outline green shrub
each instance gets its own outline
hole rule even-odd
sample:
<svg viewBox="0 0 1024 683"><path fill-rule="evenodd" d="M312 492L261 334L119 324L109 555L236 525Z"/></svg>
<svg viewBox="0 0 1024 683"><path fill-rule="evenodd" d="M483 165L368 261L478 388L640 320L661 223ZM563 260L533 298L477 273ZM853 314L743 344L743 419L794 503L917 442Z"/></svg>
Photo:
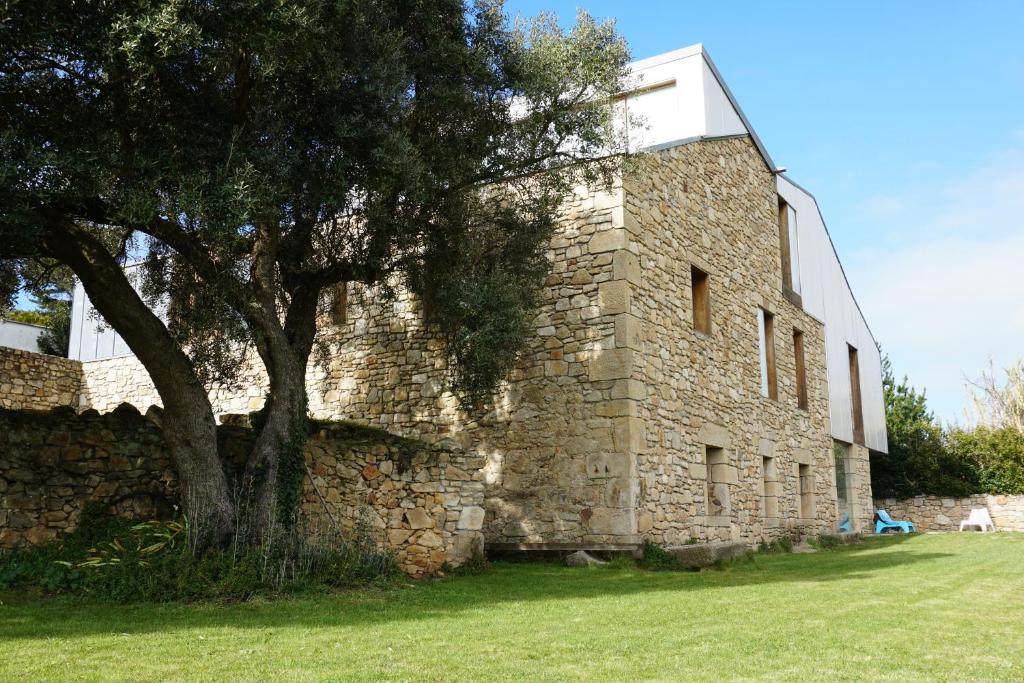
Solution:
<svg viewBox="0 0 1024 683"><path fill-rule="evenodd" d="M808 539L808 543L813 547L819 550L831 550L844 545L844 541L839 536L830 534L823 534L815 538Z"/></svg>
<svg viewBox="0 0 1024 683"><path fill-rule="evenodd" d="M298 531L281 534L272 542L260 547L235 546L195 556L188 546L188 529L184 523L155 521L135 523L115 518L97 518L84 514L77 529L59 540L27 549L0 554L0 589L19 588L54 594L83 595L110 602L161 602L203 600L236 601L259 595L286 594L309 590L372 584L393 579L399 572L392 557L380 551L370 539L358 537L347 541L309 540Z"/></svg>
<svg viewBox="0 0 1024 683"><path fill-rule="evenodd" d="M660 546L650 541L645 541L642 547L642 558L639 564L644 568L656 571L677 570L682 569L675 557L673 556Z"/></svg>
<svg viewBox="0 0 1024 683"><path fill-rule="evenodd" d="M978 478L978 486L974 492L979 493L1008 494L1024 494L1024 433L1013 427L992 428L982 426L972 430L954 429L950 431L948 441L950 451L962 460L970 461L976 469Z"/></svg>
<svg viewBox="0 0 1024 683"><path fill-rule="evenodd" d="M784 554L791 553L793 549L793 541L791 537L787 536L783 536L768 542L762 542L758 548L759 552L766 554Z"/></svg>

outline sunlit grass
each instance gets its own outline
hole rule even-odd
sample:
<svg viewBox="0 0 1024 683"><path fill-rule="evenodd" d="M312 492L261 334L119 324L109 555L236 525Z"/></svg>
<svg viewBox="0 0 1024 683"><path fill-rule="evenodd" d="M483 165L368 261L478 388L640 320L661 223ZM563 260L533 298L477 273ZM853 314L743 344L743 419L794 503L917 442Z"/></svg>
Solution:
<svg viewBox="0 0 1024 683"><path fill-rule="evenodd" d="M694 573L654 573L631 569L570 569L557 566L497 564L483 575L413 584L403 588L225 607L212 605L112 606L4 595L0 607L0 680L35 680L546 680L999 681L1024 680L1024 534L947 534L873 541L852 548L807 555L764 556L729 569Z"/></svg>

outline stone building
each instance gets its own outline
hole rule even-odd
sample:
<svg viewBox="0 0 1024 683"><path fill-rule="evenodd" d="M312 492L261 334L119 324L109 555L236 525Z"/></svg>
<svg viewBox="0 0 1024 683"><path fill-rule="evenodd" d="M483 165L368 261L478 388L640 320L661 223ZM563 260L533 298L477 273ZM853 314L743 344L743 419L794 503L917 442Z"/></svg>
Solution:
<svg viewBox="0 0 1024 683"><path fill-rule="evenodd" d="M814 199L776 167L701 45L634 63L638 86L615 104L643 116L648 126L631 133L631 145L648 150L648 161L609 191L580 188L564 202L559 232L550 245L551 270L529 348L485 416L466 416L445 388L445 365L440 343L423 322L421 304L409 295L384 304L368 290L348 288L347 306L322 328L323 358L311 363L307 380L311 409L317 418L355 420L405 436L454 438L481 458L486 515L480 521L488 544L524 547L630 547L645 539L668 545L697 540L761 541L785 534L803 535L868 528L873 514L867 452L886 448L879 356L875 342L850 290ZM80 406L108 410L125 401L144 409L158 400L145 372L113 331L97 325L81 287L74 297L72 356L84 362ZM210 394L219 413L243 412L261 407L265 382L255 361L249 386L238 391L215 386Z"/></svg>

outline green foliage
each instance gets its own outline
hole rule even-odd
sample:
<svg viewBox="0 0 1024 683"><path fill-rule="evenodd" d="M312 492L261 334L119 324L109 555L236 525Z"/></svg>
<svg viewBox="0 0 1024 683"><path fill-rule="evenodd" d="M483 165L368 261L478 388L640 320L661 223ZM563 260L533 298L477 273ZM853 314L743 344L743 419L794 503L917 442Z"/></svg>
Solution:
<svg viewBox="0 0 1024 683"><path fill-rule="evenodd" d="M997 428L981 426L972 430L958 429L951 429L948 436L949 449L954 456L964 462L969 462L977 473L978 483L975 492L999 494L1024 494L1024 433L1012 426Z"/></svg>
<svg viewBox="0 0 1024 683"><path fill-rule="evenodd" d="M842 538L836 535L830 534L823 534L817 537L808 538L808 544L819 550L831 550L843 546L845 544Z"/></svg>
<svg viewBox="0 0 1024 683"><path fill-rule="evenodd" d="M46 315L37 310L12 310L4 314L4 318L11 321L40 326L45 326L47 322Z"/></svg>
<svg viewBox="0 0 1024 683"><path fill-rule="evenodd" d="M379 551L371 539L358 536L346 542L324 539L309 542L296 531L279 536L274 542L261 547L235 546L194 555L189 548L187 525L176 521L151 521L136 523L117 518L84 514L78 529L57 541L30 548L0 554L0 590L14 588L87 596L109 602L162 602L204 600L231 601L310 590L371 584L396 579L398 570L391 556Z"/></svg>
<svg viewBox="0 0 1024 683"><path fill-rule="evenodd" d="M793 549L793 539L789 536L782 536L769 542L762 542L758 548L759 552L767 554L785 554L792 553Z"/></svg>
<svg viewBox="0 0 1024 683"><path fill-rule="evenodd" d="M660 546L650 541L645 541L642 547L642 555L639 564L641 567L655 571L674 571L682 568L677 559Z"/></svg>
<svg viewBox="0 0 1024 683"><path fill-rule="evenodd" d="M895 378L888 357L883 357L883 384L888 436L888 454L871 453L871 481L875 497L905 498L920 494L960 497L971 494L978 489L978 475L973 462L950 452L941 426L927 407L926 396L909 385L906 378L898 383Z"/></svg>

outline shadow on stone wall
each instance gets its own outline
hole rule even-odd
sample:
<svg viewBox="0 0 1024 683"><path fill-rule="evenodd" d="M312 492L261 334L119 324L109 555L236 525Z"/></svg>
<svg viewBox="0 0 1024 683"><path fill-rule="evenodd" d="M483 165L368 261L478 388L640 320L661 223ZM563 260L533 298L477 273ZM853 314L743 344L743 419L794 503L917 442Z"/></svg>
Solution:
<svg viewBox="0 0 1024 683"><path fill-rule="evenodd" d="M352 423L316 422L306 448L307 472L302 509L306 528L322 533L353 534L358 524L369 528L382 545L390 547L403 570L416 577L433 573L446 565L456 566L482 550L483 499L482 460L448 438L432 445ZM75 527L84 508L91 503L106 506L114 513L143 518L177 515L177 483L159 427L127 403L104 415L91 410L78 414L68 407L45 411L17 411L0 409L0 549L45 542ZM218 437L230 479L245 460L253 435L242 420L235 418L218 428Z"/></svg>

